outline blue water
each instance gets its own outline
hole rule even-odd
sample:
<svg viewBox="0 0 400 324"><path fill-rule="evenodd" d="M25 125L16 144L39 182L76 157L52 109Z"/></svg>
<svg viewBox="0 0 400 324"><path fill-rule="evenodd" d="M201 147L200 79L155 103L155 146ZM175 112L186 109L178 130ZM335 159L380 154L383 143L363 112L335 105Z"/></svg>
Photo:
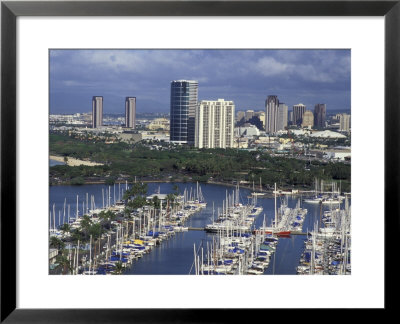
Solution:
<svg viewBox="0 0 400 324"><path fill-rule="evenodd" d="M198 247L202 242L205 248L207 241L212 242L214 235L201 231L189 231L179 233L162 243L140 259L134 262L126 274L189 274L194 258L193 246ZM114 200L114 187L116 201L122 194L122 190L125 190L125 184L115 186L97 185L67 186L50 186L50 193L49 210L53 211L53 204L55 204L56 215L55 224L63 223L63 213L64 199L66 199L66 206L70 205L70 216L75 218L76 206L76 197L78 194L79 206L79 215L82 216L82 203L86 201L86 193L88 193L90 207L90 197L94 194L96 207L103 207L102 188L105 196L110 187L112 204ZM304 245L305 235L294 235L288 238L280 238L275 253L265 274L280 274L284 275L295 274ZM213 212L213 202L216 218L218 208L222 208L222 202L226 197L226 192L231 195L235 187L208 184L201 184L202 192L208 206L198 213L192 215L185 224L190 227L203 227L207 224L212 222ZM259 198L257 205L262 206L264 210L257 218L255 222L256 227L262 226L264 215L269 226L274 216L274 198ZM320 210L318 205L303 204L303 208L307 208L308 212L303 225L303 233L312 230L315 220L319 221ZM173 191L173 183L148 183L148 194L155 193L160 187L160 193L169 193ZM181 195L186 187L189 193L191 187L193 192L196 188L195 183L177 183ZM240 189L240 199L243 204L248 203L249 189ZM288 197L288 207L294 207L300 197ZM278 209L281 199L277 198Z"/></svg>
<svg viewBox="0 0 400 324"><path fill-rule="evenodd" d="M50 167L53 166L58 165L62 165L66 164L64 162L60 162L55 160L50 159L49 161L49 165Z"/></svg>

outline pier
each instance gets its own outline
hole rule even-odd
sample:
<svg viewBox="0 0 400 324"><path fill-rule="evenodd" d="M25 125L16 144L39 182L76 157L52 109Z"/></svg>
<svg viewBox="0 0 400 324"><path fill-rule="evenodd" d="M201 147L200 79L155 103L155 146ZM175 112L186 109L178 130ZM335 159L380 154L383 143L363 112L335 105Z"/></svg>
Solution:
<svg viewBox="0 0 400 324"><path fill-rule="evenodd" d="M201 227L188 227L188 230L191 231L202 231L206 230L205 228ZM290 235L307 235L307 233L298 231L292 231Z"/></svg>

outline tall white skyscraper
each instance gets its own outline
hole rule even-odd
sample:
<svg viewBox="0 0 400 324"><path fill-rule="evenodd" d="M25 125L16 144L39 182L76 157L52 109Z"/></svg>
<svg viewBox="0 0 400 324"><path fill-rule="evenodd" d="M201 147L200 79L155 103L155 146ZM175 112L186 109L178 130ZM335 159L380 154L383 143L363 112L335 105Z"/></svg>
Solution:
<svg viewBox="0 0 400 324"><path fill-rule="evenodd" d="M275 95L269 95L265 103L266 114L265 123L265 129L267 133L275 133L277 130L278 109L279 105L279 101L277 96Z"/></svg>
<svg viewBox="0 0 400 324"><path fill-rule="evenodd" d="M287 105L283 103L279 103L278 109L277 120L277 131L281 130L285 130L288 124L288 107Z"/></svg>
<svg viewBox="0 0 400 324"><path fill-rule="evenodd" d="M339 115L340 128L338 129L341 131L349 131L351 126L350 127L351 119L351 115L344 113Z"/></svg>
<svg viewBox="0 0 400 324"><path fill-rule="evenodd" d="M125 127L135 129L136 115L136 97L126 97L125 104Z"/></svg>
<svg viewBox="0 0 400 324"><path fill-rule="evenodd" d="M226 101L223 99L219 99L216 101L210 101L202 100L196 109L195 146L199 148L228 148L233 147L234 137L235 106L233 101Z"/></svg>
<svg viewBox="0 0 400 324"><path fill-rule="evenodd" d="M92 128L97 128L103 125L103 97L101 96L93 96L92 101Z"/></svg>

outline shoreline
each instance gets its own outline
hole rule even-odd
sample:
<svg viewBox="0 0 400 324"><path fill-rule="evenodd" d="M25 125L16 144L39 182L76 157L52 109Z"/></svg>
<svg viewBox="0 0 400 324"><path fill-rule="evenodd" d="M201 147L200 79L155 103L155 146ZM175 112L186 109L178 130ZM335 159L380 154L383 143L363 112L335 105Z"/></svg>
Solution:
<svg viewBox="0 0 400 324"><path fill-rule="evenodd" d="M70 157L69 156L67 162L64 161L64 157L60 156L53 155L49 155L49 159L52 160L59 162L63 162L67 164L65 165L72 166L77 166L81 165L90 166L95 166L102 165L104 164L100 163L88 161L81 160Z"/></svg>
<svg viewBox="0 0 400 324"><path fill-rule="evenodd" d="M106 185L105 180L100 180L98 181L86 181L82 184L78 184L74 185L73 184L65 183L49 184L49 186L62 186L66 185L70 186L93 185L99 185L101 184ZM179 181L159 180L139 180L136 182L149 183L193 183L196 181ZM235 187L238 185L227 182L208 181L206 182L199 182L199 184L208 184L226 186ZM271 195L272 198L273 196L273 190L269 190L269 191L264 189L260 192L264 194L265 195ZM239 188L246 189L251 191L253 188L242 184L241 186L239 183ZM115 184L126 184L126 182L124 181L115 181ZM128 184L132 184L135 182L129 182L128 180Z"/></svg>

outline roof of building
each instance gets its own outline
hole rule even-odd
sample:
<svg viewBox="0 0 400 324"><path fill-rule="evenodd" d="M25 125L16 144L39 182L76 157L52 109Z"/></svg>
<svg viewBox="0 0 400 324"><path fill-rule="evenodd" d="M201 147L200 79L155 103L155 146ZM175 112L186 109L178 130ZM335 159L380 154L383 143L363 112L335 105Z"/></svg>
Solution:
<svg viewBox="0 0 400 324"><path fill-rule="evenodd" d="M342 134L328 130L324 130L324 131L313 132L310 136L311 137L336 138L346 138L346 136Z"/></svg>

